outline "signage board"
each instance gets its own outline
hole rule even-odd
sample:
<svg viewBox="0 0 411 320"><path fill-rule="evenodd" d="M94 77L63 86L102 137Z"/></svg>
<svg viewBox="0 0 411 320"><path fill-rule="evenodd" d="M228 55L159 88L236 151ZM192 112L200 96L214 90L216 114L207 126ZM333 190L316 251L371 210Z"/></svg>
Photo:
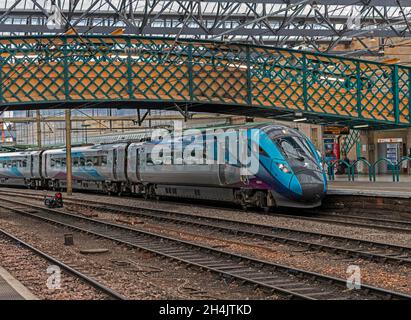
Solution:
<svg viewBox="0 0 411 320"><path fill-rule="evenodd" d="M377 140L379 144L380 143L402 143L403 141L403 139L401 138L382 138Z"/></svg>
<svg viewBox="0 0 411 320"><path fill-rule="evenodd" d="M350 131L350 128L347 126L325 126L324 129L323 133L325 134L336 135L348 135Z"/></svg>

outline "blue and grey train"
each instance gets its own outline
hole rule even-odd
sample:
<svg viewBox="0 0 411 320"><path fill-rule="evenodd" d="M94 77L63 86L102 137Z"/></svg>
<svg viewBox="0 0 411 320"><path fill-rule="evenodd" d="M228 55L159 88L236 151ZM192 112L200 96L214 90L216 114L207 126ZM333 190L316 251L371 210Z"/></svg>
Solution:
<svg viewBox="0 0 411 320"><path fill-rule="evenodd" d="M299 131L282 125L272 124L252 124L244 126L231 126L229 135L226 131L213 133L211 142L205 130L200 132L200 137L192 136L188 140L184 137L173 137L138 142L72 147L73 188L80 190L102 191L110 194L134 194L150 198L170 197L232 202L245 207L259 207L267 210L273 207L287 207L310 208L319 206L326 192L326 177L317 151L309 139ZM0 185L23 185L31 188L64 189L66 184L66 149L52 149L52 150L0 153ZM258 169L251 174L244 175L243 164L228 161L230 151L225 148L220 148L219 143L225 143L229 136L237 133L241 129L245 130L245 145L248 153L258 161ZM152 156L155 149L162 149L163 145L172 146L167 155L161 154L163 161L158 161ZM180 159L188 151L184 148L191 146L188 154L192 161ZM205 151L197 152L199 150L212 150L211 158ZM183 149L178 151L176 145ZM219 159L224 161L210 161Z"/></svg>

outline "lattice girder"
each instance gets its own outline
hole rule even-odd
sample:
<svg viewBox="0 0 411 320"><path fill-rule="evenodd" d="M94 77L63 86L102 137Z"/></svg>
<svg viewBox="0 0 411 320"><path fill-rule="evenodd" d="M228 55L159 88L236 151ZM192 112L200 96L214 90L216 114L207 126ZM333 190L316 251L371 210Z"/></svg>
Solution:
<svg viewBox="0 0 411 320"><path fill-rule="evenodd" d="M386 125L410 125L411 68L299 51L260 46L201 41L193 41L122 36L40 36L36 37L0 37L0 108L28 106L45 107L54 102L63 104L95 102L109 105L114 101L121 107L122 102L139 106L139 102L158 104L158 108L175 103L212 106L212 112L223 112L224 106L230 106L230 112L240 111L245 114L249 111L255 114L274 115L286 112L292 113L299 111L312 118L319 117Z"/></svg>

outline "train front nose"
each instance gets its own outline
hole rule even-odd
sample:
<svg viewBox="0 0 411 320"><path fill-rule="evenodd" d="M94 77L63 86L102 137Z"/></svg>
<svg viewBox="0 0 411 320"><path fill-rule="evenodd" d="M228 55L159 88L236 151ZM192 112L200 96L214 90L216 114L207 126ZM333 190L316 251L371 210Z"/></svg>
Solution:
<svg viewBox="0 0 411 320"><path fill-rule="evenodd" d="M308 202L317 202L321 200L324 196L325 192L324 191L324 179L322 173L317 171L307 170L308 171L303 171L295 174L294 179L297 179L301 187L302 193L301 198L300 196L301 201Z"/></svg>

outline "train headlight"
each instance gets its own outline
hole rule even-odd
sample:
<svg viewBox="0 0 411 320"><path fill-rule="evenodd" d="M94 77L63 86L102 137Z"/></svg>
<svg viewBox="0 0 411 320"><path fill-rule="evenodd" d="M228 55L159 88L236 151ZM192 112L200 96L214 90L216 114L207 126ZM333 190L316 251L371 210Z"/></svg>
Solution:
<svg viewBox="0 0 411 320"><path fill-rule="evenodd" d="M282 163L277 163L278 167L282 172L287 173L291 173L291 171L288 167L288 166Z"/></svg>

